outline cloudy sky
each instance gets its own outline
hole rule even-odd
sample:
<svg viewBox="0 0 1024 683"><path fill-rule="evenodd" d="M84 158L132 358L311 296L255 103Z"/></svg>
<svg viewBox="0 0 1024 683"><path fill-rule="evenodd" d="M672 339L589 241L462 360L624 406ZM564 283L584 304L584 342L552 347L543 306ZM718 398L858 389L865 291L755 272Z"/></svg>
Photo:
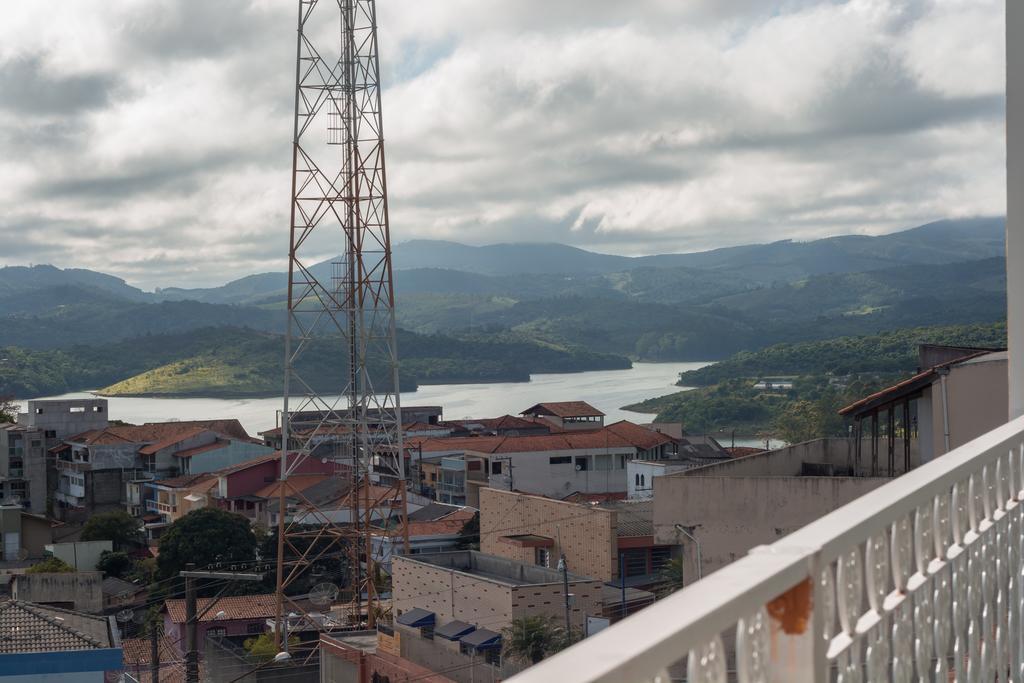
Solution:
<svg viewBox="0 0 1024 683"><path fill-rule="evenodd" d="M695 250L754 241L889 231L947 217L1002 214L1005 210L1003 0L852 0L848 2L727 0L378 0L393 239L440 238L478 244L506 241L559 241L607 252L633 254ZM119 275L137 286L203 286L286 265L296 10L293 0L60 0L3 4L0 15L0 265L39 263L92 268Z"/></svg>

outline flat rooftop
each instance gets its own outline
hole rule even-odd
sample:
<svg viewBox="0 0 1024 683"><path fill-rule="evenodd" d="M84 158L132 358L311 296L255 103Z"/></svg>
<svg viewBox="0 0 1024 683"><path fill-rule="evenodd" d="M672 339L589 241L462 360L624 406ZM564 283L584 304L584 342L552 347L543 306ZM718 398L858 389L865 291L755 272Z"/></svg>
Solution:
<svg viewBox="0 0 1024 683"><path fill-rule="evenodd" d="M451 570L504 585L514 586L562 583L562 575L559 571L535 565L522 563L509 559L468 550L462 551L419 554L412 556L397 556L396 561L418 563ZM569 581L591 580L587 577L569 573Z"/></svg>

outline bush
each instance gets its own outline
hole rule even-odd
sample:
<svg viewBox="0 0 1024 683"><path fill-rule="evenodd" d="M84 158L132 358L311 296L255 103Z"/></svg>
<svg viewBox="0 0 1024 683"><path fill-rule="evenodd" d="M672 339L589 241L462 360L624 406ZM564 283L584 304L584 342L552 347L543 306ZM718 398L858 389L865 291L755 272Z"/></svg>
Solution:
<svg viewBox="0 0 1024 683"><path fill-rule="evenodd" d="M47 573L71 573L76 572L74 568L58 558L54 557L50 557L32 566L26 570L26 574Z"/></svg>

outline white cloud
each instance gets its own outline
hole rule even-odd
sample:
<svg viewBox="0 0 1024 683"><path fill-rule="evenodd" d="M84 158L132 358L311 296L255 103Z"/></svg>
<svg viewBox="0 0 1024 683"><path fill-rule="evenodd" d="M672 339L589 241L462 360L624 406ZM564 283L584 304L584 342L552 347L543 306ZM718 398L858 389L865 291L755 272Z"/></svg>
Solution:
<svg viewBox="0 0 1024 683"><path fill-rule="evenodd" d="M527 0L380 0L379 7L393 238L440 237L476 243L520 239L560 240L634 253L895 229L947 216L1003 213L1005 203L1002 115L1003 63L1002 4L993 0L880 0L763 2L759 0L590 0L585 4ZM9 151L0 162L0 239L24 241L17 258L112 271L142 285L215 284L257 270L284 267L289 176L295 7L269 0L120 0L116 2L81 1L53 6L23 2L6 9L0 29L0 76L34 68L39 88L26 88L16 107L0 98L0 143ZM22 236L27 226L40 226L48 239L28 243ZM50 99L29 101L52 92L63 93L60 108Z"/></svg>

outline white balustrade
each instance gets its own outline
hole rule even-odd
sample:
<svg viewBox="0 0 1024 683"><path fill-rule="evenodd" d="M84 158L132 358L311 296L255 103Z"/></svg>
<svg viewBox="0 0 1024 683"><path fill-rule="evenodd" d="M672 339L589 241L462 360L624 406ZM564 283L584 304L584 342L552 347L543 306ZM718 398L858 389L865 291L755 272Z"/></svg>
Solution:
<svg viewBox="0 0 1024 683"><path fill-rule="evenodd" d="M1024 681L1024 416L890 482L771 545L754 549L749 555L513 678L516 683L657 682L686 679L689 683L794 683L835 680L839 683Z"/></svg>

